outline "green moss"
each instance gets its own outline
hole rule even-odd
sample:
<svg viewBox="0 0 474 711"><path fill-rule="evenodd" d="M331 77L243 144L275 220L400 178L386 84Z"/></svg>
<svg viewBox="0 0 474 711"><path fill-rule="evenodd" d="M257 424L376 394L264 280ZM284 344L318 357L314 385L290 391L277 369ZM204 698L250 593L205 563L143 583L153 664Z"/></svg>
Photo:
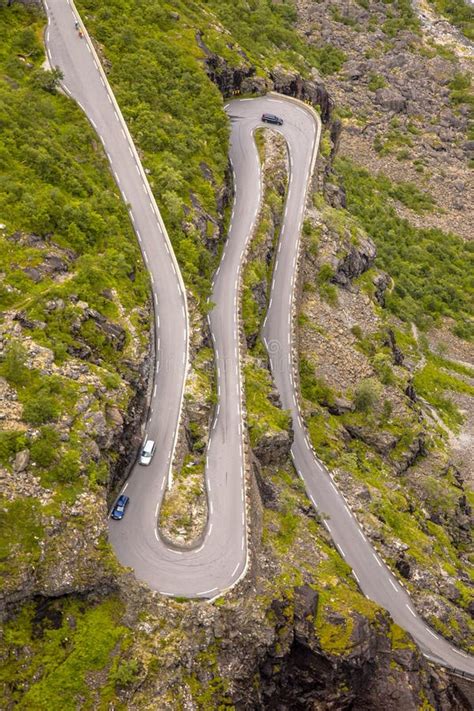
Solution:
<svg viewBox="0 0 474 711"><path fill-rule="evenodd" d="M288 413L275 406L269 401L268 396L272 388L271 376L266 368L260 367L255 361L244 366L246 402L248 414L248 423L251 445L255 446L262 436L270 432L288 431L290 422Z"/></svg>
<svg viewBox="0 0 474 711"><path fill-rule="evenodd" d="M14 584L21 572L38 563L41 557L41 542L44 532L41 513L41 505L32 497L10 501L2 499L0 505L1 510L0 521L0 573L5 588Z"/></svg>
<svg viewBox="0 0 474 711"><path fill-rule="evenodd" d="M392 623L390 629L390 636L391 646L393 650L400 649L408 649L415 650L416 646L405 631L395 623Z"/></svg>
<svg viewBox="0 0 474 711"><path fill-rule="evenodd" d="M322 156L327 158L329 157L332 149L332 145L329 133L328 131L324 131L321 138L320 143L319 150Z"/></svg>
<svg viewBox="0 0 474 711"><path fill-rule="evenodd" d="M41 619L32 604L24 607L19 615L5 625L2 645L5 662L0 673L0 682L4 692L3 698L11 700L17 708L54 711L76 708L79 704L83 707L102 708L115 699L114 684L99 684L99 691L93 691L88 682L95 675L106 672L114 656L124 649L128 638L128 629L117 623L122 613L122 604L113 598L92 607L70 598L50 603L45 617Z"/></svg>
<svg viewBox="0 0 474 711"><path fill-rule="evenodd" d="M328 592L323 590L319 592L318 609L315 624L315 631L324 652L333 655L338 656L346 654L350 650L351 644L351 639L354 628L354 621L349 608L341 607L339 599L335 590Z"/></svg>
<svg viewBox="0 0 474 711"><path fill-rule="evenodd" d="M215 642L197 655L197 660L202 670L202 676L206 675L207 679L198 678L196 674L187 675L184 680L189 687L193 701L199 711L206 711L211 708L221 711L225 709L235 708L228 693L229 685L226 679L220 675L218 664L218 644Z"/></svg>

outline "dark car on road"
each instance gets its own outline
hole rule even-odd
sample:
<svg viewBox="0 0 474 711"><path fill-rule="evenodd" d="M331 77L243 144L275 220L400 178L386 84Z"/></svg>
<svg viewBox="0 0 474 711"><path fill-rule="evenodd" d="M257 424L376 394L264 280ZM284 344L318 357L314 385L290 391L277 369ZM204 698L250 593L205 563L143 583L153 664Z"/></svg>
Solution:
<svg viewBox="0 0 474 711"><path fill-rule="evenodd" d="M120 520L123 518L127 504L129 503L129 497L123 494L118 497L111 514L111 517L116 520Z"/></svg>
<svg viewBox="0 0 474 711"><path fill-rule="evenodd" d="M262 121L268 123L279 125L283 125L283 119L273 114L265 113L264 113L261 118Z"/></svg>

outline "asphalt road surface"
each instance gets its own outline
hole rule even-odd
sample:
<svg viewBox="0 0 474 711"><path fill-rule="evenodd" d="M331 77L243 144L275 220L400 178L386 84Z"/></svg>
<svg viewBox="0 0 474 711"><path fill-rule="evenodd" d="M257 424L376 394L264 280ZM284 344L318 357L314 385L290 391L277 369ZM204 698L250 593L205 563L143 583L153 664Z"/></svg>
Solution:
<svg viewBox="0 0 474 711"><path fill-rule="evenodd" d="M180 550L165 544L157 532L158 511L170 472L178 430L188 358L188 330L186 296L181 276L164 226L128 130L87 35L81 39L74 25L77 14L71 0L47 0L48 24L46 40L50 64L62 68L65 90L80 104L103 143L114 176L126 203L150 274L155 308L157 359L149 419L146 425L146 435L157 442L157 450L150 467L135 466L123 490L130 496L130 503L123 521L110 521L110 540L121 563L134 569L135 576L165 595L212 598L231 587L246 573L248 557L242 416L242 392L238 330L238 294L242 261L258 215L261 193L261 171L253 135L263 111L279 114L285 121L279 129L287 140L290 163L289 187L268 312L262 332L283 407L291 411L295 436L292 455L296 470L304 482L310 499L320 512L338 550L351 567L363 593L389 610L395 621L411 633L429 659L474 675L474 660L431 630L415 611L408 595L372 548L325 467L318 460L310 445L297 403L298 386L292 363L292 316L297 257L306 196L319 141L320 121L306 106L275 95L254 99L233 101L227 108L232 127L230 156L234 170L235 198L227 242L214 282L210 323L215 349L218 385L218 403L210 434L206 471L209 517L204 536L193 550Z"/></svg>

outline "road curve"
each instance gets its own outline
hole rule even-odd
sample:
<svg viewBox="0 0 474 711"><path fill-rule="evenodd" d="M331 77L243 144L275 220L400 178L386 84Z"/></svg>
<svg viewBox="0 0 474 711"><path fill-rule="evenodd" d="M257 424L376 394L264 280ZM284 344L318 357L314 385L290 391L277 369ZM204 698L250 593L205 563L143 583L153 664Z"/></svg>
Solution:
<svg viewBox="0 0 474 711"><path fill-rule="evenodd" d="M301 141L296 147L288 142L290 169L288 194L274 271L269 305L262 332L263 339L268 353L272 373L283 407L291 412L294 436L291 454L297 472L304 482L309 497L322 516L323 522L341 555L352 568L354 576L365 595L389 611L394 620L412 635L425 655L433 661L474 676L474 659L462 651L457 649L428 626L415 610L408 594L374 550L349 508L342 494L338 489L331 473L319 460L310 442L309 436L302 419L298 401L298 377L294 356L292 338L296 269L301 229L306 199L307 183L302 182L301 166L307 166L312 158ZM277 113L288 121L285 102L279 101ZM296 211L291 210L295 193L298 197Z"/></svg>
<svg viewBox="0 0 474 711"><path fill-rule="evenodd" d="M428 658L468 674L474 674L474 660L429 629L410 604L410 598L369 544L325 467L315 457L297 405L297 381L292 362L292 310L297 257L307 189L319 140L320 124L311 110L283 97L272 96L232 102L228 107L232 128L230 157L234 168L235 199L227 243L215 278L212 299L217 304L209 316L216 357L219 402L212 425L207 456L206 477L210 516L203 539L195 549L186 552L166 545L157 534L157 515L171 468L179 424L187 365L188 337L186 294L168 237L130 135L87 35L81 40L73 27L77 13L71 0L47 0L48 25L46 39L50 64L63 70L65 90L79 103L102 140L113 173L129 211L151 277L156 319L157 364L147 434L157 442L157 452L149 468L135 467L125 487L131 501L123 522L110 522L110 539L122 564L133 567L136 576L161 593L176 596L212 598L232 586L246 571L248 557L242 419L242 392L238 332L238 294L243 257L257 217L261 195L261 172L253 135L264 110L281 115L290 158L290 181L268 312L263 331L273 374L284 408L291 411L295 433L292 458L314 505L323 513L324 522L341 554L351 566L363 593L389 610L395 620L412 634Z"/></svg>

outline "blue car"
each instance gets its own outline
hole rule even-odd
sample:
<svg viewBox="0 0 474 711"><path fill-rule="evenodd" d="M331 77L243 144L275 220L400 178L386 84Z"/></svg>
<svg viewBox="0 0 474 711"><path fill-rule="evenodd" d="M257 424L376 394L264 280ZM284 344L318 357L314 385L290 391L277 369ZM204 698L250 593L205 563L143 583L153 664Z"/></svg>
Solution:
<svg viewBox="0 0 474 711"><path fill-rule="evenodd" d="M262 121L268 123L279 125L283 125L283 119L273 114L265 113L264 113L261 118Z"/></svg>
<svg viewBox="0 0 474 711"><path fill-rule="evenodd" d="M118 497L111 514L111 517L116 520L120 520L123 518L127 504L129 503L129 497L123 494Z"/></svg>

